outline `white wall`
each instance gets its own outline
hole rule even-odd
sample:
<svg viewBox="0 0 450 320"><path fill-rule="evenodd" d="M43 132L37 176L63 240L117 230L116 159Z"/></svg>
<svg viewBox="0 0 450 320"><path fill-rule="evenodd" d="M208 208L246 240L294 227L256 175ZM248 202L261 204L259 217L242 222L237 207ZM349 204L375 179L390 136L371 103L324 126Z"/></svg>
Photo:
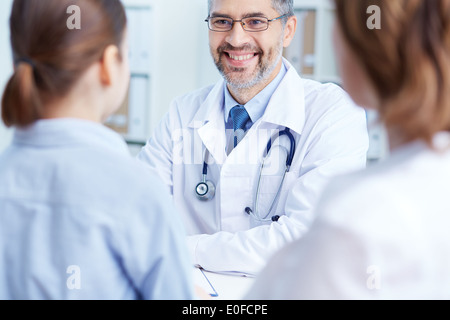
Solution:
<svg viewBox="0 0 450 320"><path fill-rule="evenodd" d="M3 93L3 89L12 72L12 61L10 49L9 38L9 25L8 23L12 0L2 0L0 3L0 97ZM0 120L0 152L10 143L12 135L12 131L6 128Z"/></svg>
<svg viewBox="0 0 450 320"><path fill-rule="evenodd" d="M208 28L204 21L208 15L207 0L190 0L187 6L185 0L149 0L154 4L156 20L155 25L156 42L155 47L155 74L157 81L154 87L153 108L150 128L154 128L168 109L171 101L177 96L216 82L220 78L209 52L208 37ZM174 21L180 21L181 25L170 23Z"/></svg>

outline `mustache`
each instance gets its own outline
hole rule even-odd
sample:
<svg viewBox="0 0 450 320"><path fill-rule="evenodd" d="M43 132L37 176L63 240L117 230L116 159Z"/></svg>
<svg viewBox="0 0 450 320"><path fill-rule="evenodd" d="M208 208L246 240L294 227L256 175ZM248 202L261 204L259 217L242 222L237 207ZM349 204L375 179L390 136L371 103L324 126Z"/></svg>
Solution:
<svg viewBox="0 0 450 320"><path fill-rule="evenodd" d="M235 47L228 43L226 43L221 46L217 48L217 52L220 54L224 53L226 51L249 51L256 52L261 55L263 54L263 52L259 47L255 47L250 45L246 45L239 47Z"/></svg>

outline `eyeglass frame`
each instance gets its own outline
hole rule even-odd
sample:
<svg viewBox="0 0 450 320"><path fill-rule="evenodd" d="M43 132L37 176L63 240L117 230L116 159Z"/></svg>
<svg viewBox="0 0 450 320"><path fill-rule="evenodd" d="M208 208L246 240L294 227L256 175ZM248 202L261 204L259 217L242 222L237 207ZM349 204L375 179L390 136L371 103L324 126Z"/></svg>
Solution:
<svg viewBox="0 0 450 320"><path fill-rule="evenodd" d="M248 32L260 32L267 31L269 27L269 23L283 18L292 16L293 15L288 13L273 19L269 19L265 17L253 16L244 18L239 20L235 20L231 18L227 17L218 16L216 17L212 17L210 16L204 21L208 23L208 28L210 31L217 32L228 32L232 30L234 26L235 23L240 23L243 29L244 30ZM243 21L243 20L250 19L253 18L267 19L267 27L266 29L256 30L247 30ZM223 31L211 29L210 24L210 20L214 18L222 18L231 20L231 28L228 30L223 30Z"/></svg>

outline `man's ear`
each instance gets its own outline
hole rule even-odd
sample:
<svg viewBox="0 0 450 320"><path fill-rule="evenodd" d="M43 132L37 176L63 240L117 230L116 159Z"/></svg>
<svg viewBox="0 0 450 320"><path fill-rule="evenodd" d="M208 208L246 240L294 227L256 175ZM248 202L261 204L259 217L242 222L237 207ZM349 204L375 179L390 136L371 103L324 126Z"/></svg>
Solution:
<svg viewBox="0 0 450 320"><path fill-rule="evenodd" d="M112 77L114 68L118 61L119 54L119 50L116 46L112 45L109 45L105 50L103 54L102 58L100 62L100 79L102 84L106 86L110 86L112 82Z"/></svg>
<svg viewBox="0 0 450 320"><path fill-rule="evenodd" d="M289 17L284 29L284 33L283 44L284 48L287 48L291 43L294 37L296 31L297 25L297 18L294 14L294 16Z"/></svg>

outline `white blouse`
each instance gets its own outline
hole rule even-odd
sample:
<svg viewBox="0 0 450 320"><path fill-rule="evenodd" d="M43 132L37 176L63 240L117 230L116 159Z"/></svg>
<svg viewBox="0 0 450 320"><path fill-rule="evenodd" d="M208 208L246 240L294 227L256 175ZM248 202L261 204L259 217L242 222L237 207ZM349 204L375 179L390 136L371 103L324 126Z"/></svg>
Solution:
<svg viewBox="0 0 450 320"><path fill-rule="evenodd" d="M286 247L278 253L260 275L248 295L249 299L441 299L450 299L450 133L440 133L434 138L435 151L422 142L412 143L394 151L390 158L379 164L360 172L335 179L325 191L317 211L317 219L306 237Z"/></svg>

